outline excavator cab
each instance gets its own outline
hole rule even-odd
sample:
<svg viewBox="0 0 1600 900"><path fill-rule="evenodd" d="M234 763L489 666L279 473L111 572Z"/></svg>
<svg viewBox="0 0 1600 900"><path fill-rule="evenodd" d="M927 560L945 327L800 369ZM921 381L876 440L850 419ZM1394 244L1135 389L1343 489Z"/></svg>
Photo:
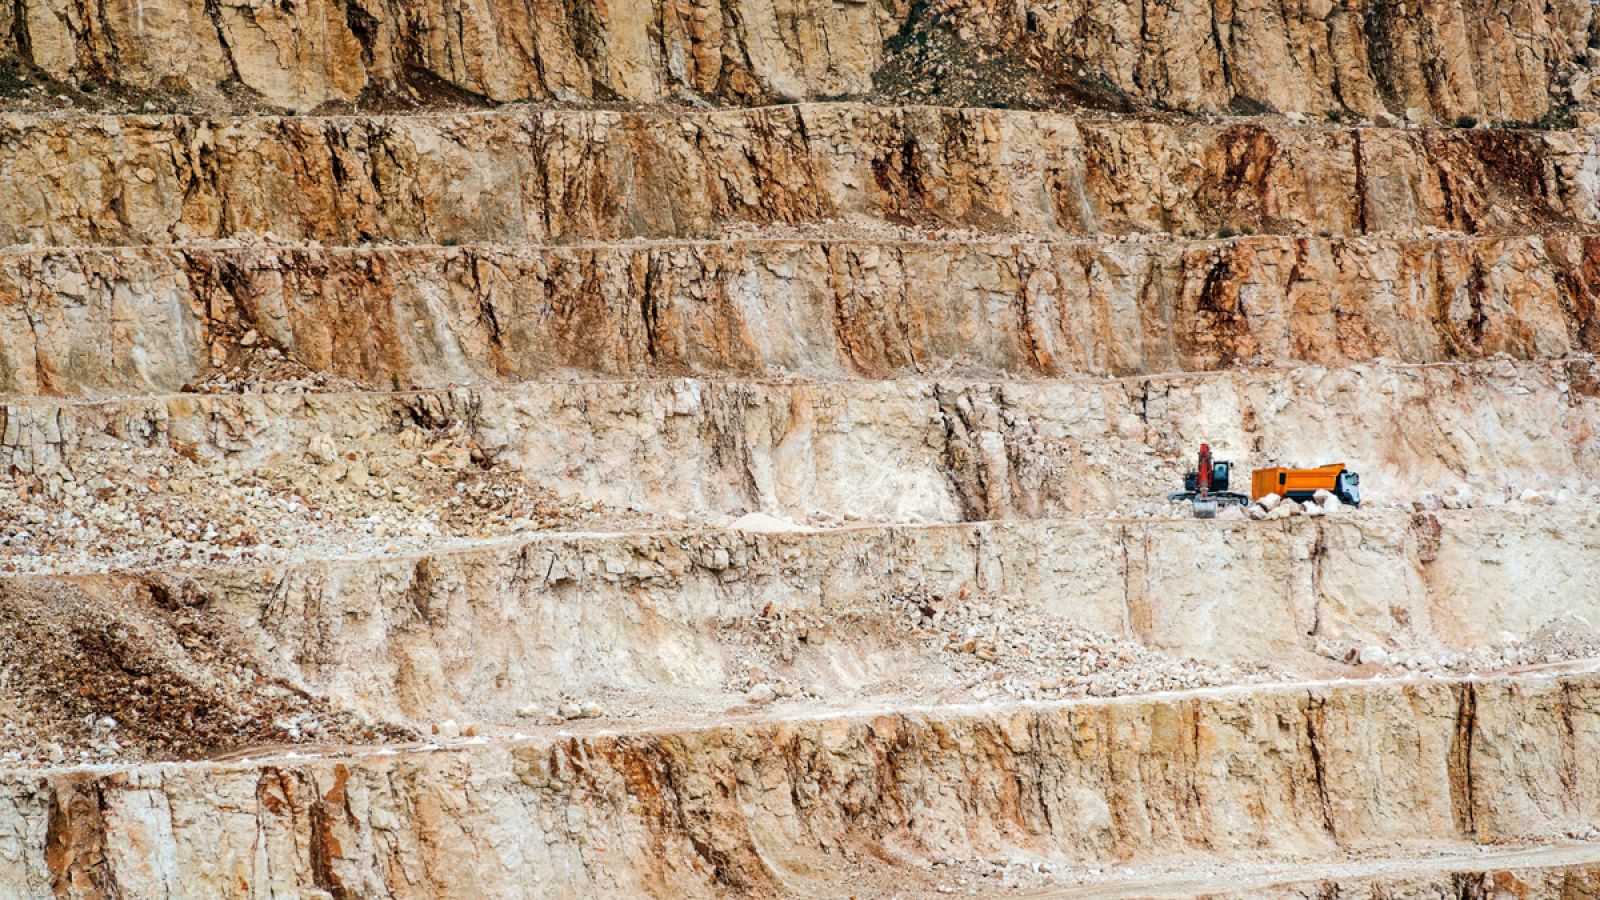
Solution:
<svg viewBox="0 0 1600 900"><path fill-rule="evenodd" d="M1211 488L1215 491L1228 492L1230 485L1231 462L1227 461L1213 460ZM1184 491L1190 493L1197 493L1199 489L1199 472L1188 472L1184 478Z"/></svg>

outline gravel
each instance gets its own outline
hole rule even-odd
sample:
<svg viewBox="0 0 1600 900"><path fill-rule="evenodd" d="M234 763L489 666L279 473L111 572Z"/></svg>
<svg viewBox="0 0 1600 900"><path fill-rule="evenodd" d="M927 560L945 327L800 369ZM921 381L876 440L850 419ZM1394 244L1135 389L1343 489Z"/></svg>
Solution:
<svg viewBox="0 0 1600 900"><path fill-rule="evenodd" d="M1090 696L1111 696L1285 679L1288 673L1269 665L1223 665L1168 656L1130 639L1093 631L1038 611L1032 604L981 594L943 597L921 588L908 588L868 606L786 612L769 609L757 616L725 619L719 640L730 656L728 690L743 693L745 702L756 707L787 697L861 698L888 695L949 702L996 699L1048 700ZM838 681L839 670L880 670Z"/></svg>
<svg viewBox="0 0 1600 900"><path fill-rule="evenodd" d="M977 693L980 699L991 697L1044 700L1084 696L1113 696L1285 679L1287 673L1270 665L1226 665L1169 656L1130 639L1088 629L1039 612L1023 604L985 595L945 598L920 590L897 595L890 603L898 621L904 622L925 648L940 651L959 676L982 678Z"/></svg>
<svg viewBox="0 0 1600 900"><path fill-rule="evenodd" d="M209 600L180 580L157 578L122 592L58 581L0 580L0 764L60 765L206 757L244 747L314 743L347 743L407 740L414 735L402 726L367 722L333 708L296 685L279 678L209 610Z"/></svg>
<svg viewBox="0 0 1600 900"><path fill-rule="evenodd" d="M414 425L352 439L315 435L302 450L247 467L232 458L212 458L167 447L141 447L101 435L66 469L45 477L19 474L0 482L0 574L256 563L296 558L312 545L323 555L398 553L458 541L480 540L557 527L577 527L596 521L650 526L655 519L558 497L527 482L518 471L483 452L460 422L427 431Z"/></svg>

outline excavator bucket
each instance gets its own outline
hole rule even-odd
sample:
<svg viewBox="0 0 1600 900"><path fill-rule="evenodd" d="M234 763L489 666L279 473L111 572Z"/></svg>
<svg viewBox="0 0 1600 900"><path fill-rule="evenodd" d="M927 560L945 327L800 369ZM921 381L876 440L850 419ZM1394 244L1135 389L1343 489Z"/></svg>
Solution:
<svg viewBox="0 0 1600 900"><path fill-rule="evenodd" d="M1215 518L1218 508L1217 500L1196 498L1193 502L1194 517L1201 519L1210 519Z"/></svg>

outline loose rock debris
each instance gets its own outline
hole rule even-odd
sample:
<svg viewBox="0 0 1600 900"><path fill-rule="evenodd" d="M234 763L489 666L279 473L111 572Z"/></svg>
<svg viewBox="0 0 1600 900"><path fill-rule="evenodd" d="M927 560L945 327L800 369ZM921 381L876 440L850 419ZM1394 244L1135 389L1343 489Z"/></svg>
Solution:
<svg viewBox="0 0 1600 900"><path fill-rule="evenodd" d="M238 461L137 446L103 435L71 467L43 476L18 474L0 482L0 573L104 570L171 565L241 564L297 558L311 548L323 555L407 551L445 541L493 538L596 520L649 524L651 519L559 497L530 483L509 466L490 458L459 425L431 431L413 426L356 440L315 435L301 453L247 467Z"/></svg>
<svg viewBox="0 0 1600 900"><path fill-rule="evenodd" d="M414 732L403 726L363 721L277 675L207 609L208 600L180 580L157 577L128 592L61 581L0 580L0 764L64 765L154 759L197 759L241 746L339 742L386 742L412 739Z"/></svg>

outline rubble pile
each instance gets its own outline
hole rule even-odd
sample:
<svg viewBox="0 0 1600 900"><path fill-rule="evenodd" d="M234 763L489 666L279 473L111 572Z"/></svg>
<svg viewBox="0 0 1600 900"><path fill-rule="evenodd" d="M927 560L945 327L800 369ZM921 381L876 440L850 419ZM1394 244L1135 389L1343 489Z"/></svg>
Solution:
<svg viewBox="0 0 1600 900"><path fill-rule="evenodd" d="M1190 659L1175 659L1128 638L1096 632L995 597L942 598L923 592L912 592L892 598L893 610L912 624L912 635L950 655L958 678L968 679L976 699L1052 700L1080 696L1112 696L1286 680L1288 673L1268 663L1241 665L1216 664Z"/></svg>
<svg viewBox="0 0 1600 900"><path fill-rule="evenodd" d="M405 726L364 721L279 675L207 608L207 599L176 578L153 580L129 596L63 582L0 582L0 752L0 765L72 765L201 758L245 746L275 746L406 741L415 734Z"/></svg>
<svg viewBox="0 0 1600 900"><path fill-rule="evenodd" d="M244 467L237 460L188 455L162 447L141 446L98 434L71 467L45 475L17 473L0 481L0 572L97 571L127 567L238 565L293 558L314 547L318 554L398 553L446 540L481 540L582 523L586 520L629 521L628 514L608 513L597 503L562 499L529 483L513 468L486 457L459 423L445 429L425 430L415 426L351 439L314 435L302 452Z"/></svg>

